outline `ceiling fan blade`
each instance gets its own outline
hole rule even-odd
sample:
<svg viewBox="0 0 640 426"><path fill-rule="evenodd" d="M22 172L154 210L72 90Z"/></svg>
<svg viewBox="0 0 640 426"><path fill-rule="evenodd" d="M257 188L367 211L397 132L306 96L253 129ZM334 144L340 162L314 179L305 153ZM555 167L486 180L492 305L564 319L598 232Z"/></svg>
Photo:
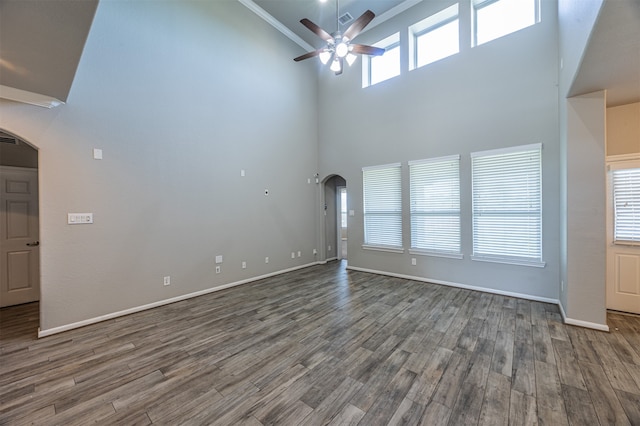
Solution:
<svg viewBox="0 0 640 426"><path fill-rule="evenodd" d="M350 47L352 48L351 51L352 53L367 54L365 55L379 56L385 53L385 49L377 47L370 46L358 44L351 44Z"/></svg>
<svg viewBox="0 0 640 426"><path fill-rule="evenodd" d="M304 17L300 22L306 27L314 33L324 40L329 43L333 43L334 41L333 37L328 33L320 27L308 19Z"/></svg>
<svg viewBox="0 0 640 426"><path fill-rule="evenodd" d="M296 62L304 60L310 58L318 56L324 49L317 49L319 50L309 52L295 58L294 59Z"/></svg>
<svg viewBox="0 0 640 426"><path fill-rule="evenodd" d="M343 39L352 40L374 19L375 15L371 10L367 10L357 19L351 25L343 34Z"/></svg>

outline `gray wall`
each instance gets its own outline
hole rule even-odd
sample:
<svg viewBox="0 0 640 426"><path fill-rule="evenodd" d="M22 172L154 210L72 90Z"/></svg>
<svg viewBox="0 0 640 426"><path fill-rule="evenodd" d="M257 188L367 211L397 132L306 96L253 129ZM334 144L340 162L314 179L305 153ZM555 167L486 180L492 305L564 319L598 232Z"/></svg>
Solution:
<svg viewBox="0 0 640 426"><path fill-rule="evenodd" d="M67 104L50 110L0 100L0 127L36 145L40 151L42 316L41 329L45 331L139 306L314 262L317 186L306 182L317 170L317 111L315 101L317 85L314 65L291 61L303 51L235 0L150 2L100 2ZM68 212L94 212L95 225L66 225ZM223 255L222 273L215 274L215 255ZM93 160L92 148L102 148L104 160ZM162 286L165 275L171 276L171 286ZM291 259L290 252L301 251L302 257ZM247 261L247 269L241 269L241 261Z"/></svg>
<svg viewBox="0 0 640 426"><path fill-rule="evenodd" d="M350 222L348 248L350 266L534 296L557 300L559 285L559 183L557 2L542 0L542 23L474 48L470 48L470 6L468 0L460 4L461 50L459 54L413 71L407 71L407 26L454 3L442 0L425 2L360 36L357 40L363 44L372 43L400 30L403 68L401 76L365 89L361 89L361 61L338 78L325 71L320 78L320 170L322 175L335 173L345 177L349 186L350 206L357 214ZM407 161L447 155L461 154L462 240L463 260L363 250L362 189L361 167L398 162L403 162L404 216L404 248L410 248L408 173ZM472 261L470 152L527 144L543 142L543 255L547 267L538 268ZM411 266L411 257L417 257L417 266Z"/></svg>

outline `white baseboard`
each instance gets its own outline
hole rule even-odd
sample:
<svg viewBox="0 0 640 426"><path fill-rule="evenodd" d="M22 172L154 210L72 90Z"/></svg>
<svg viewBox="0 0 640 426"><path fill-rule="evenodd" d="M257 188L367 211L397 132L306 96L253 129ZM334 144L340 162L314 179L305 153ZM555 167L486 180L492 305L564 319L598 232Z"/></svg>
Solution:
<svg viewBox="0 0 640 426"><path fill-rule="evenodd" d="M557 304L560 302L556 299L548 298L537 296L506 291L464 284L445 281L416 276L407 275L356 267L351 266L347 266L347 269L377 274L424 282L471 290L507 296L553 304Z"/></svg>
<svg viewBox="0 0 640 426"><path fill-rule="evenodd" d="M318 261L303 265L278 271L207 289L135 307L112 313L45 330L38 329L38 338L41 338L126 315L200 296L271 277L316 265L326 264L328 261L337 260L337 258L331 258L324 261ZM403 274L399 274L351 266L347 265L347 269L357 271L406 279L489 293L554 304L558 305L565 324L573 325L603 331L609 331L609 327L605 325L568 318L559 300L530 295L475 286Z"/></svg>
<svg viewBox="0 0 640 426"><path fill-rule="evenodd" d="M211 293L252 282L301 269L320 264L320 262L313 262L308 264L298 266L274 272L211 288L163 300L123 310L65 325L44 330L38 329L38 338L45 337L96 323L115 318L146 310Z"/></svg>
<svg viewBox="0 0 640 426"><path fill-rule="evenodd" d="M566 324L603 331L609 331L609 327L606 325L568 318L560 301L556 299L542 297L487 288L463 284L408 275L403 274L399 274L356 267L351 266L347 266L347 269L389 276L442 285L495 294L554 304L558 305L564 322Z"/></svg>
<svg viewBox="0 0 640 426"><path fill-rule="evenodd" d="M579 320L568 318L561 303L558 303L559 308L564 322L566 324L603 331L608 332L610 331L608 325L595 323Z"/></svg>

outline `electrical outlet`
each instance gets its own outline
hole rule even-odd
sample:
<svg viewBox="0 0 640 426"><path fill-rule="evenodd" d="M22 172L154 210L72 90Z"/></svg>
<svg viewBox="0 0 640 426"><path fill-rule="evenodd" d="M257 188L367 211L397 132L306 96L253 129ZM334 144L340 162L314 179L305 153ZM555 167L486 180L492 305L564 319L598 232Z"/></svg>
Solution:
<svg viewBox="0 0 640 426"><path fill-rule="evenodd" d="M242 269L246 269L247 265L246 266L246 261L243 261L241 265L242 267Z"/></svg>
<svg viewBox="0 0 640 426"><path fill-rule="evenodd" d="M265 264L268 264L269 262L269 257L265 257Z"/></svg>
<svg viewBox="0 0 640 426"><path fill-rule="evenodd" d="M413 266L417 265L417 263L416 258L411 258L411 263Z"/></svg>
<svg viewBox="0 0 640 426"><path fill-rule="evenodd" d="M313 254L316 255L317 255L317 249L313 249Z"/></svg>
<svg viewBox="0 0 640 426"><path fill-rule="evenodd" d="M165 276L164 279L164 286L169 286L170 284L170 276Z"/></svg>
<svg viewBox="0 0 640 426"><path fill-rule="evenodd" d="M331 245L328 245L328 251L331 251Z"/></svg>
<svg viewBox="0 0 640 426"><path fill-rule="evenodd" d="M221 268L220 266L216 266L215 270L216 274L222 273L221 272Z"/></svg>
<svg viewBox="0 0 640 426"><path fill-rule="evenodd" d="M300 258L301 256L301 251L298 251L297 253L297 257Z"/></svg>
<svg viewBox="0 0 640 426"><path fill-rule="evenodd" d="M291 252L291 258L294 259L295 259L295 252Z"/></svg>

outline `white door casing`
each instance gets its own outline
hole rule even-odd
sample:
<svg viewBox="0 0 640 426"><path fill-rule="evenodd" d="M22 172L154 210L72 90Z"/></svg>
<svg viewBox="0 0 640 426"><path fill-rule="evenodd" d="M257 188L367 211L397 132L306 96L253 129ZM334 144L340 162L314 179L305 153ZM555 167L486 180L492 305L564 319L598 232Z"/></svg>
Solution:
<svg viewBox="0 0 640 426"><path fill-rule="evenodd" d="M36 169L0 166L0 307L15 305L39 300L40 294L39 251L38 173Z"/></svg>
<svg viewBox="0 0 640 426"><path fill-rule="evenodd" d="M640 160L632 160L624 159L620 161L609 162L607 166L608 171L607 176L607 227L606 296L606 303L607 309L640 314L640 243L633 241L615 241L615 209L613 185L613 170L640 169ZM640 188L638 188L638 197L640 197Z"/></svg>

